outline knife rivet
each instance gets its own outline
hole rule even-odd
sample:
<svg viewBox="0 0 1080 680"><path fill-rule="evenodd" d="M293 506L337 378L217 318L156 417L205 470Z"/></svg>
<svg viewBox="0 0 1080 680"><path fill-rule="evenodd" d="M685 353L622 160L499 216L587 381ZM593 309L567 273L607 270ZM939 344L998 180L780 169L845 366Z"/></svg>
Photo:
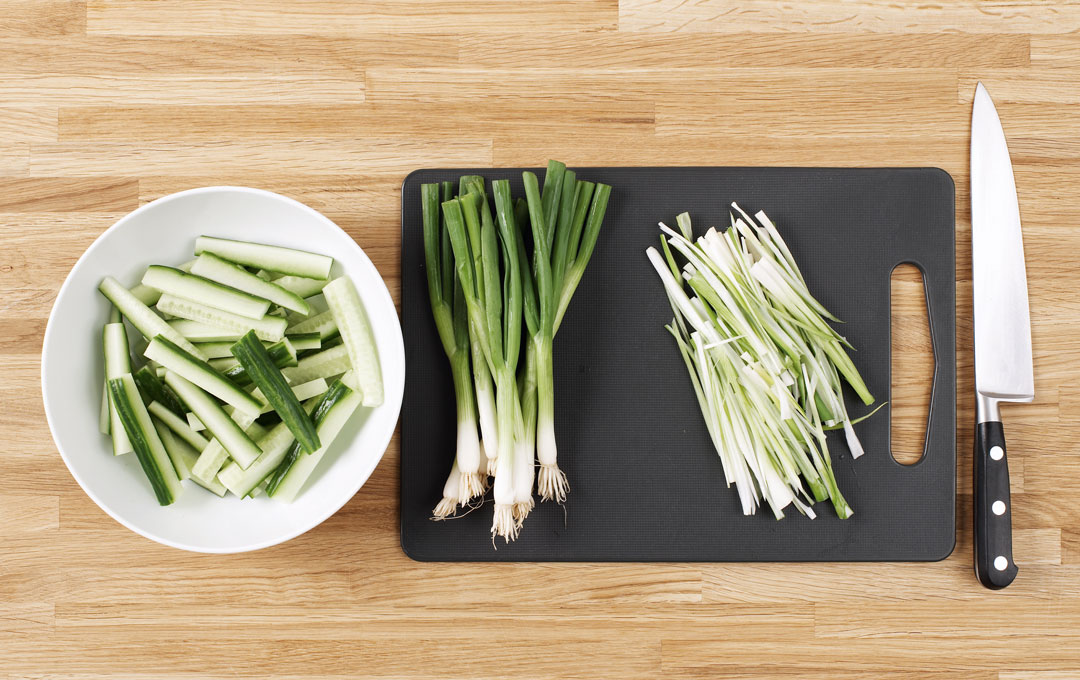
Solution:
<svg viewBox="0 0 1080 680"><path fill-rule="evenodd" d="M1004 556L997 556L994 560L993 566L996 570L1000 571L1004 571L1008 566L1008 559Z"/></svg>
<svg viewBox="0 0 1080 680"><path fill-rule="evenodd" d="M993 502L992 507L992 512L996 515L1003 515L1006 510L1006 506L1004 502L1000 500Z"/></svg>
<svg viewBox="0 0 1080 680"><path fill-rule="evenodd" d="M1004 455L1004 450L999 446L993 446L990 450L990 456L993 460L997 461L1002 459Z"/></svg>

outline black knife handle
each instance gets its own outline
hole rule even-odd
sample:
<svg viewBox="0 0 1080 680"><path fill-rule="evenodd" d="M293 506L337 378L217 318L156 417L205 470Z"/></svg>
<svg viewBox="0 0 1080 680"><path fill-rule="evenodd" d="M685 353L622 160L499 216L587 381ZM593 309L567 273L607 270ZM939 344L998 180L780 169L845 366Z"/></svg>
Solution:
<svg viewBox="0 0 1080 680"><path fill-rule="evenodd" d="M991 589L1000 589L1006 587L1015 579L1018 570L1013 560L1012 547L1010 487L1003 427L1001 421L977 423L975 435L974 468L974 524L975 568L976 574L982 584Z"/></svg>

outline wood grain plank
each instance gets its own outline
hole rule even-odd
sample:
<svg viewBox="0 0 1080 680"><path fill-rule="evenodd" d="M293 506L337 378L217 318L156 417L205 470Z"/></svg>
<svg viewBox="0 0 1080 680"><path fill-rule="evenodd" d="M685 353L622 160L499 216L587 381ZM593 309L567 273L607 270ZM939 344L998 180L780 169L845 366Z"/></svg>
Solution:
<svg viewBox="0 0 1080 680"><path fill-rule="evenodd" d="M491 141L482 139L441 140L436 144L423 139L364 136L353 140L268 141L248 140L207 143L160 142L74 143L65 142L35 145L29 165L32 173L38 176L115 176L119 174L185 175L204 174L208 167L223 173L247 172L251 178L289 174L364 173L365 177L391 176L403 179L410 169L426 166L483 166L491 163Z"/></svg>
<svg viewBox="0 0 1080 680"><path fill-rule="evenodd" d="M0 0L0 17L5 18L0 24L0 37L8 38L35 37L58 37L84 34L86 26L86 3L82 0Z"/></svg>
<svg viewBox="0 0 1080 680"><path fill-rule="evenodd" d="M34 640L52 632L54 620L54 606L47 603L26 603L24 604L6 604L4 608L0 610L0 643L16 645L32 645Z"/></svg>
<svg viewBox="0 0 1080 680"><path fill-rule="evenodd" d="M279 74L304 74L361 73L367 65L391 65L395 67L457 65L459 54L459 36L398 33L367 33L361 38L338 38L321 35L249 36L240 41L234 36L145 37L141 36L73 36L60 41L46 38L25 38L8 40L0 56L0 73L35 75L49 74L87 75L87 63L93 63L93 75L129 76Z"/></svg>
<svg viewBox="0 0 1080 680"><path fill-rule="evenodd" d="M55 141L57 137L57 112L55 108L43 107L5 107L0 107L0 138L12 142L26 142Z"/></svg>
<svg viewBox="0 0 1080 680"><path fill-rule="evenodd" d="M0 212L26 213L31 212L123 212L132 210L138 206L138 180L127 178L60 178L46 177L6 178L0 177Z"/></svg>
<svg viewBox="0 0 1080 680"><path fill-rule="evenodd" d="M1016 68L1030 65L1030 38L1026 35L1003 35L987 36L963 34L933 35L834 33L743 34L734 39L730 35L701 33L688 40L682 35L650 32L600 32L586 33L529 31L526 35L464 36L460 48L461 65L500 68L511 66L541 66L555 68L647 68L662 64L666 68L698 68L711 66L767 68L783 67L882 68Z"/></svg>
<svg viewBox="0 0 1080 680"><path fill-rule="evenodd" d="M957 79L955 71L944 69L790 69L716 68L668 69L518 68L411 69L407 72L393 68L375 67L367 71L368 97L373 102L396 101L440 101L464 98L483 91L486 101L510 101L547 100L554 98L588 101L637 99L651 101L684 97L688 89L705 91L717 102L727 95L751 104L775 98L768 93L774 89L782 89L786 96L807 106L827 102L836 106L869 100L906 98L926 104L937 100L942 106L954 102ZM494 91L489 87L493 79L501 85Z"/></svg>
<svg viewBox="0 0 1080 680"><path fill-rule="evenodd" d="M959 101L969 105L973 100L976 84L981 81L988 90L996 103L1040 103L1073 104L1080 102L1080 93L1077 86L1080 85L1080 69L1057 68L1051 69L1009 69L980 71L979 77L963 76L959 79L958 88ZM1008 121L1004 121L1003 126L1009 134ZM1080 14L1080 4L1076 7Z"/></svg>
<svg viewBox="0 0 1080 680"><path fill-rule="evenodd" d="M35 106L44 105L144 104L159 102L178 104L211 104L223 101L251 103L309 103L316 102L339 103L356 103L364 101L364 85L362 76L351 74L313 76L304 74L260 75L222 75L216 74L174 75L149 73L142 75L115 75L107 73L84 75L67 74L61 75L46 74L36 75L0 73L0 98L13 105Z"/></svg>
<svg viewBox="0 0 1080 680"><path fill-rule="evenodd" d="M997 639L1035 638L1054 634L1059 627L1075 629L1080 623L1080 609L1070 603L1034 606L1013 598L1003 602L993 599L984 599L967 604L963 609L939 608L929 603L873 603L860 608L834 607L824 603L815 606L815 635L819 637L858 640L874 638L906 638L914 632L924 639L972 638Z"/></svg>
<svg viewBox="0 0 1080 680"><path fill-rule="evenodd" d="M1030 61L1033 66L1042 67L1080 67L1080 48L1073 36L1063 35L1038 35L1031 38L1030 51Z"/></svg>
<svg viewBox="0 0 1080 680"><path fill-rule="evenodd" d="M864 0L856 4L839 0L792 4L774 0L748 0L735 4L721 0L620 0L619 29L629 31L662 31L731 33L750 32L872 32L917 34L940 32L1047 34L1070 33L1080 28L1080 7L1067 3L1042 2L1033 0L979 2L972 0L935 4L922 3L915 0Z"/></svg>
<svg viewBox="0 0 1080 680"><path fill-rule="evenodd" d="M605 130L616 130L628 133L652 132L654 125L653 103L632 101L489 102L479 108L469 98L456 101L394 101L386 103L367 103L354 106L328 105L164 106L160 105L114 107L110 106L62 107L59 113L59 136L64 141L159 140L320 139L355 139L362 130L393 129L396 134L451 140L464 136L481 139L494 134L516 134L522 132L568 134L568 130L584 135Z"/></svg>
<svg viewBox="0 0 1080 680"><path fill-rule="evenodd" d="M63 278L81 254L100 233L122 216L125 212L78 212L38 213L0 213L0 228L4 229L5 237L3 258L0 262L0 285L6 290L47 287L57 291Z"/></svg>
<svg viewBox="0 0 1080 680"><path fill-rule="evenodd" d="M0 533L35 532L59 529L59 498L54 496L12 493L0 494L0 514L3 518L0 528Z"/></svg>
<svg viewBox="0 0 1080 680"><path fill-rule="evenodd" d="M757 667L757 671L785 676L803 677L803 672L874 673L883 667L921 677L934 671L961 673L988 672L1019 663L1033 669L1055 670L1077 664L1080 658L1080 636L1065 636L1058 638L1059 644L1047 646L1043 639L1010 637L1008 645L995 638L968 637L963 646L928 644L917 635L903 638L848 639L826 647L816 640L799 641L792 644L775 645L768 641L752 643L729 643L723 640L664 640L662 644L662 667L666 677L713 677L747 667L749 659L768 659Z"/></svg>
<svg viewBox="0 0 1080 680"><path fill-rule="evenodd" d="M533 29L586 30L614 29L618 20L618 0L555 0L539 4L528 4L495 0L470 0L448 4L432 0L419 0L407 3L382 0L360 4L337 0L314 0L300 4L277 0L168 0L156 2L153 12L147 12L140 0L89 0L87 7L87 32L94 34L174 35L315 34L336 36L399 31L442 33L467 32L516 32L524 22Z"/></svg>

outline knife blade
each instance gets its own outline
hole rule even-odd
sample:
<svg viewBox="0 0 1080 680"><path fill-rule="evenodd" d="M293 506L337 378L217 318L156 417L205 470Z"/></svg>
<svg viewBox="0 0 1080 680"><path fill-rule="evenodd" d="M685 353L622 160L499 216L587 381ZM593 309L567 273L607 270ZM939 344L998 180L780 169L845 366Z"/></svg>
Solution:
<svg viewBox="0 0 1080 680"><path fill-rule="evenodd" d="M974 472L974 502L975 572L981 583L991 589L1003 588L1014 580L1018 571L1012 557L1011 506L1005 438L999 410L1000 402L1029 402L1035 397L1026 272L1018 201L1010 156L998 114L987 90L980 82L977 86L973 104L970 158L976 403L977 407Z"/></svg>

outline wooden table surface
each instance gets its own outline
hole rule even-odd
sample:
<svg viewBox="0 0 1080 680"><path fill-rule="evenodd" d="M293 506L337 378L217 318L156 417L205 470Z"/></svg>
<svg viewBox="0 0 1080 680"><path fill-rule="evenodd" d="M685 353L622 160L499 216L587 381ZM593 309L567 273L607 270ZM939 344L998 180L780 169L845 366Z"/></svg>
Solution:
<svg viewBox="0 0 1080 680"><path fill-rule="evenodd" d="M1039 0L1001 2L613 0L348 2L344 0L0 0L0 426L8 442L0 458L0 678L394 677L417 678L706 677L1080 679L1080 268L1080 190L1080 4ZM236 557L186 554L138 537L111 520L84 495L65 468L48 434L39 393L39 351L46 318L63 277L91 241L127 211L164 194L201 185L242 184L279 191L321 210L355 237L399 295L399 187L405 174L417 167L543 164L551 156L574 164L938 166L953 174L957 190L959 458L957 547L950 559L932 564L746 564L444 565L412 563L398 548L397 439L364 490L324 525L282 546ZM972 393L968 156L970 103L978 79L990 87L1009 135L1024 221L1035 354L1036 402L1007 408L1018 580L1004 592L984 591L972 574L970 472ZM897 429L918 436L929 370L917 279L897 279Z"/></svg>

